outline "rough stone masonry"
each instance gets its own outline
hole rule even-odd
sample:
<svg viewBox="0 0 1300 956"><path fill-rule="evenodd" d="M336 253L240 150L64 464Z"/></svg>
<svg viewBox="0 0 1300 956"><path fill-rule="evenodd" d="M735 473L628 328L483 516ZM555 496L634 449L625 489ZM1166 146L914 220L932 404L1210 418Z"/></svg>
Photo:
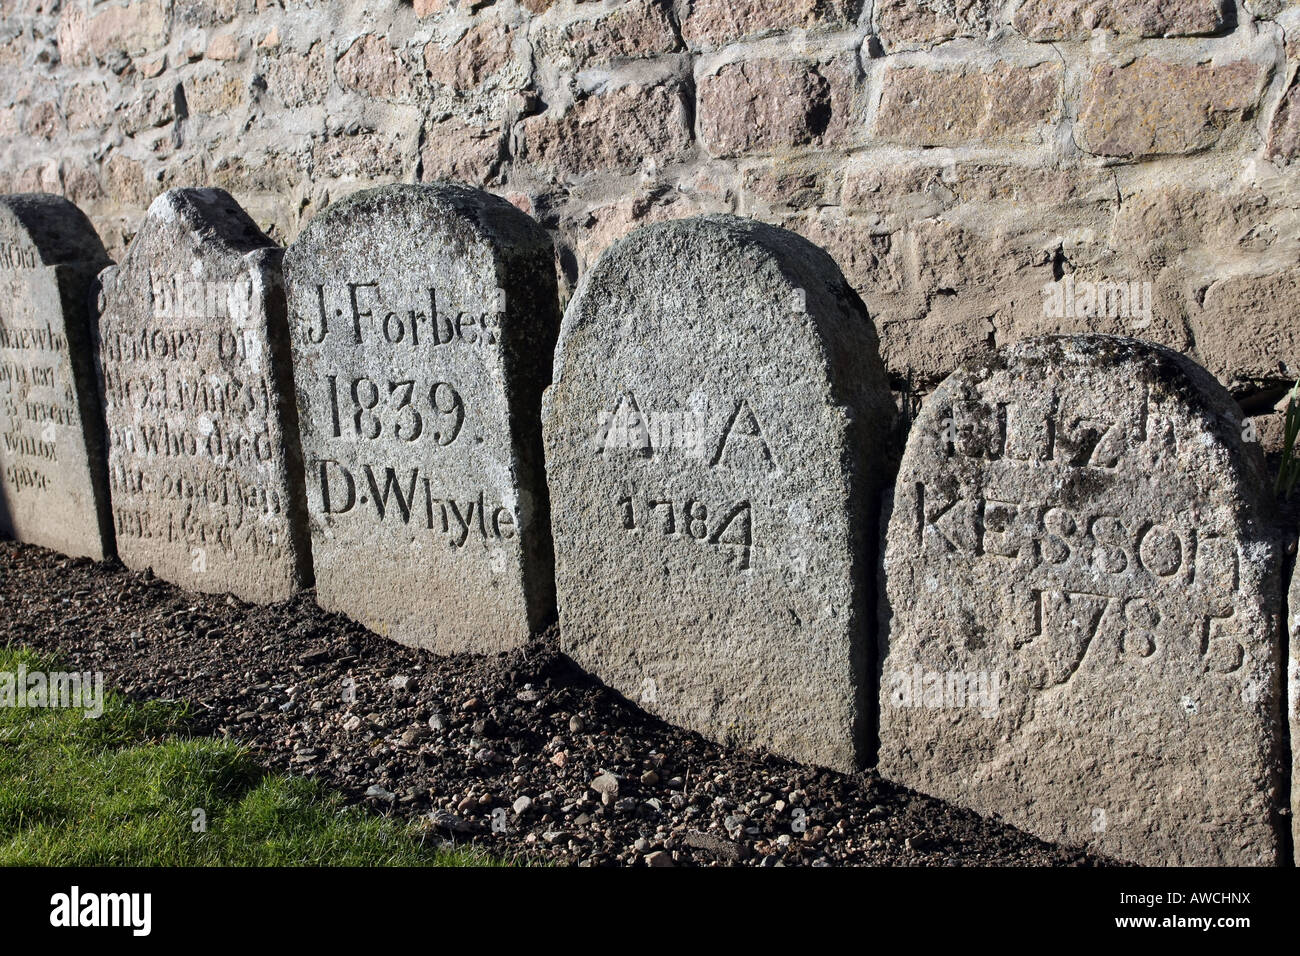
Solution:
<svg viewBox="0 0 1300 956"><path fill-rule="evenodd" d="M132 569L152 568L159 577L200 592L231 592L245 601L282 601L310 582L311 572L301 487L302 480L280 264L281 253L224 190L178 188L155 199L122 264L104 270L99 335L113 513L119 556Z"/></svg>
<svg viewBox="0 0 1300 956"><path fill-rule="evenodd" d="M1033 339L961 368L940 386L913 425L896 484L882 569L881 773L914 788L1000 817L1047 840L1077 844L1148 865L1272 865L1279 862L1282 761L1279 551L1268 527L1259 446L1242 442L1242 416L1227 394L1201 367L1161 347L1113 336Z"/></svg>
<svg viewBox="0 0 1300 956"><path fill-rule="evenodd" d="M104 434L93 360L93 332L89 309L95 277L110 261L91 223L70 201L49 194L0 196L0 534L72 555L102 560L114 552L104 456Z"/></svg>
<svg viewBox="0 0 1300 956"><path fill-rule="evenodd" d="M352 195L315 218L286 253L285 268L319 603L400 642L443 652L498 652L521 644L554 613L550 531L539 422L542 389L549 380L559 318L553 248L546 231L506 201L460 185L391 186Z"/></svg>
<svg viewBox="0 0 1300 956"><path fill-rule="evenodd" d="M10 2L0 26L0 190L62 192L89 213L117 258L150 200L168 187L210 183L230 190L282 245L334 197L385 183L456 178L510 198L549 228L562 252L565 282L575 282L608 244L638 225L715 211L752 216L799 233L829 250L872 312L890 378L925 394L983 344L1059 332L1108 332L1158 341L1193 357L1241 396L1265 398L1300 376L1300 163L1300 4L1265 0L543 0L268 3L251 0L67 0L61 3ZM1140 285L1148 310L1044 310L1044 291L1068 275L1083 283ZM1269 402L1261 408L1268 441L1277 419Z"/></svg>
<svg viewBox="0 0 1300 956"><path fill-rule="evenodd" d="M565 313L555 377L544 404L547 469L552 501L562 649L590 672L649 711L713 738L772 750L793 759L849 771L860 765L872 696L867 688L867 522L887 465L882 453L894 416L870 319L830 258L795 234L745 219L711 216L647 227L610 248L584 280Z"/></svg>

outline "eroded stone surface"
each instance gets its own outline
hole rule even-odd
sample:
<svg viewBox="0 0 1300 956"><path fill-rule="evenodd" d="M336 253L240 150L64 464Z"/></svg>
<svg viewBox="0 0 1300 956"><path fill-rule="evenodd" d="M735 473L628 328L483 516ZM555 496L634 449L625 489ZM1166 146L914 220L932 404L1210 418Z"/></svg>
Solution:
<svg viewBox="0 0 1300 956"><path fill-rule="evenodd" d="M882 572L881 772L909 786L1003 818L1048 840L1077 844L1146 864L1274 864L1280 855L1273 815L1281 802L1277 552L1259 503L1263 463L1257 446L1243 444L1241 412L1207 372L1173 352L1129 338L1081 336L1032 339L962 368L939 386L912 427L895 490Z"/></svg>
<svg viewBox="0 0 1300 956"><path fill-rule="evenodd" d="M1225 5L1218 0L1084 0L1028 0L1018 6L1012 18L1013 27L1034 41L1086 40L1094 31L1105 30L1122 36L1159 37L1213 34L1225 26Z"/></svg>
<svg viewBox="0 0 1300 956"><path fill-rule="evenodd" d="M245 601L282 601L310 582L311 568L302 502L302 467L293 405L279 250L224 190L178 188L157 197L121 265L104 270L99 333L113 512L119 556L130 569L150 568L161 578L197 591L231 592Z"/></svg>
<svg viewBox="0 0 1300 956"><path fill-rule="evenodd" d="M288 249L285 265L318 602L402 643L443 652L496 652L520 645L553 611L554 593L539 419L541 391L548 379L559 319L553 246L542 228L506 201L461 185L386 186L356 194L324 210Z"/></svg>
<svg viewBox="0 0 1300 956"><path fill-rule="evenodd" d="M892 410L870 320L829 256L790 232L728 216L708 216L647 226L611 247L585 277L565 315L554 385L545 393L544 414L548 482L551 490L562 647L578 663L633 701L675 723L741 745L766 747L794 759L847 770L858 765L866 715L866 532L874 491L885 471Z"/></svg>
<svg viewBox="0 0 1300 956"><path fill-rule="evenodd" d="M94 278L110 261L92 225L76 206L61 197L44 194L0 195L0 534L76 556L105 559L113 550L104 455L103 429L93 362L93 339L90 305Z"/></svg>
<svg viewBox="0 0 1300 956"><path fill-rule="evenodd" d="M1294 862L1300 865L1300 815L1300 791L1294 784L1300 777L1300 750L1296 746L1296 741L1300 739L1300 574L1293 573L1288 594L1289 627L1288 697L1292 764L1291 817Z"/></svg>
<svg viewBox="0 0 1300 956"><path fill-rule="evenodd" d="M1134 158L1195 153L1219 143L1225 136L1239 135L1258 103L1264 85L1270 73L1268 65L1245 59L1212 66L1165 61L1157 56L1144 56L1123 64L1103 63L1094 67L1085 85L1075 134L1083 150L1099 155Z"/></svg>

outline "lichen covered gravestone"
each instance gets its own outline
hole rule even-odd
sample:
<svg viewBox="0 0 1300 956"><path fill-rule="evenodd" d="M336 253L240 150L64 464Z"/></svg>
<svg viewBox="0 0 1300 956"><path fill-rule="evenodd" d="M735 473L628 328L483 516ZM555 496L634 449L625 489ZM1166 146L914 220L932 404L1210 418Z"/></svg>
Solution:
<svg viewBox="0 0 1300 956"><path fill-rule="evenodd" d="M287 251L285 264L319 603L395 640L441 652L498 652L521 644L554 613L554 584L539 420L542 389L549 378L559 316L553 245L544 229L503 199L453 184L388 186L355 194L317 215Z"/></svg>
<svg viewBox="0 0 1300 956"><path fill-rule="evenodd" d="M1036 835L1146 864L1275 864L1280 854L1275 815L1282 805L1278 550L1269 530L1259 447L1243 442L1241 412L1209 373L1170 350L1127 338L1083 336L1035 338L953 373L927 401L910 434L894 493L883 570L880 771L907 786L1001 818Z"/></svg>
<svg viewBox="0 0 1300 956"><path fill-rule="evenodd" d="M214 189L176 189L155 198L121 265L104 271L99 334L114 519L120 558L131 569L151 568L161 578L198 591L230 592L247 601L282 601L310 582L310 560L302 499L301 472L280 267L280 252L226 192Z"/></svg>
<svg viewBox="0 0 1300 956"><path fill-rule="evenodd" d="M647 227L616 243L585 276L564 317L555 380L544 401L544 433L552 503L562 647L572 658L611 687L655 714L715 739L767 748L794 759L850 771L860 764L868 731L866 570L872 506L884 474L894 415L870 319L829 256L793 233L736 217L710 216Z"/></svg>
<svg viewBox="0 0 1300 956"><path fill-rule="evenodd" d="M112 553L113 543L104 458L103 429L93 361L93 325L90 317L91 289L97 275L110 261L88 218L74 205L61 197L43 194L0 195L0 433L0 534L72 555L102 559Z"/></svg>

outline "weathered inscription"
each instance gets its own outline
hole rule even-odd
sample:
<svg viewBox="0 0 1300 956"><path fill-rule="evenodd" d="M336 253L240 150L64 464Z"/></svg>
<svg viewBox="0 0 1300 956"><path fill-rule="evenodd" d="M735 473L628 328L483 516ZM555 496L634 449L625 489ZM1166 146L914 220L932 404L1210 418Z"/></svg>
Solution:
<svg viewBox="0 0 1300 956"><path fill-rule="evenodd" d="M829 258L790 233L731 217L707 217L643 229L612 247L585 279L566 314L555 383L547 392L545 434L555 533L561 637L565 651L599 678L654 713L718 739L773 749L796 759L851 770L860 763L867 668L861 571L873 491L883 465L869 454L884 443L893 419L871 323Z"/></svg>
<svg viewBox="0 0 1300 956"><path fill-rule="evenodd" d="M287 252L286 269L319 601L394 639L443 651L495 651L518 645L552 612L554 604L546 498L541 469L539 406L559 319L550 242L539 226L501 200L461 187L383 187L354 196L316 218Z"/></svg>
<svg viewBox="0 0 1300 956"><path fill-rule="evenodd" d="M1243 444L1235 405L1205 372L1175 354L1131 340L1095 336L1033 340L950 377L931 397L912 430L895 489L884 564L883 674L979 673L999 675L1000 698L993 709L881 706L881 770L909 785L1000 816L1047 838L1094 844L1105 852L1147 863L1268 863L1276 853L1268 792L1277 771L1277 650L1273 637L1275 555L1258 502L1258 448Z"/></svg>
<svg viewBox="0 0 1300 956"><path fill-rule="evenodd" d="M157 198L121 267L105 272L99 333L101 373L109 441L113 515L122 559L129 567L151 567L160 577L203 591L230 591L247 600L280 601L310 581L296 425L286 394L289 377L278 251L226 193L216 190L175 190Z"/></svg>
<svg viewBox="0 0 1300 956"><path fill-rule="evenodd" d="M72 554L102 558L112 553L113 541L107 506L103 436L93 371L91 323L88 308L91 286L98 271L109 261L91 225L76 207L59 197L42 195L0 197L0 533Z"/></svg>

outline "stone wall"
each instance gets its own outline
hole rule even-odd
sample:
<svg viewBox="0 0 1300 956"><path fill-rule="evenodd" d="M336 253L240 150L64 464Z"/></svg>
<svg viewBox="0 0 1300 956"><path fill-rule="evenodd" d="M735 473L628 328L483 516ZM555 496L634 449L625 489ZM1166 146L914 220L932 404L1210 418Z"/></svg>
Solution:
<svg viewBox="0 0 1300 956"><path fill-rule="evenodd" d="M1270 411L1280 385L1297 376L1300 193L1292 164L1300 151L1298 9L1282 0L603 0L382 0L376 3L263 0L0 0L0 192L45 191L63 194L85 209L118 259L152 198L169 187L214 185L229 189L273 239L286 244L329 202L370 184L455 178L505 196L555 233L568 287L609 243L639 223L725 210L788 226L830 251L875 316L892 384L926 392L974 348L1052 331L1124 332L1167 344L1199 359L1255 411Z"/></svg>

